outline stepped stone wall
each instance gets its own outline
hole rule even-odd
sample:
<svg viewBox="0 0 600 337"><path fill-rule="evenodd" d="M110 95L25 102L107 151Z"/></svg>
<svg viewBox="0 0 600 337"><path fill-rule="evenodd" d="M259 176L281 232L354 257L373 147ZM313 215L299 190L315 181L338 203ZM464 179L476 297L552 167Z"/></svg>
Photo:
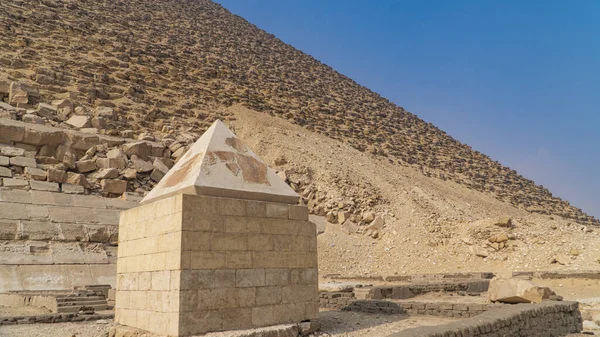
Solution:
<svg viewBox="0 0 600 337"><path fill-rule="evenodd" d="M576 333L582 331L582 321L577 302L557 302L549 301L538 304L521 304L504 306L498 309L485 312L474 317L442 325L409 329L389 335L388 337L431 337L448 336L481 337L519 336L538 337L546 337L565 336L571 333Z"/></svg>

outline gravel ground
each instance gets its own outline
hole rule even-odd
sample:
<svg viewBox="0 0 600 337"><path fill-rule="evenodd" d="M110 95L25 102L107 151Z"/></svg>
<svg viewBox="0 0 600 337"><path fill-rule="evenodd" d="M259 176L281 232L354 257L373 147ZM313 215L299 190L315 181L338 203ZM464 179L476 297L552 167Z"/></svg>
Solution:
<svg viewBox="0 0 600 337"><path fill-rule="evenodd" d="M453 319L433 317L410 317L403 315L384 315L337 311L321 311L322 330L313 336L346 337L384 337L394 332L413 327L435 325L446 323ZM105 320L106 324L99 324L95 322L77 323L36 324L5 326L0 326L0 337L104 337L108 335L109 328L115 323L111 320Z"/></svg>
<svg viewBox="0 0 600 337"><path fill-rule="evenodd" d="M104 337L108 336L108 332L111 325L114 324L112 320L101 320L98 322L105 322L101 324L96 322L74 323L63 323L41 324L30 324L6 326L0 326L0 337Z"/></svg>

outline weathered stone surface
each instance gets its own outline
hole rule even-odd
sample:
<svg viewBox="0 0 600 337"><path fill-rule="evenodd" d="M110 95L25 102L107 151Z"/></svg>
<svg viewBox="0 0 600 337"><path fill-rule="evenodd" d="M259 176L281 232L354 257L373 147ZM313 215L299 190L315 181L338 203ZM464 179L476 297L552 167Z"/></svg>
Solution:
<svg viewBox="0 0 600 337"><path fill-rule="evenodd" d="M11 157L10 160L10 165L14 166L25 167L29 167L36 168L37 164L34 158L20 157Z"/></svg>
<svg viewBox="0 0 600 337"><path fill-rule="evenodd" d="M13 175L12 170L10 168L4 167L0 167L0 177L6 177L11 178Z"/></svg>
<svg viewBox="0 0 600 337"><path fill-rule="evenodd" d="M83 186L78 184L68 184L64 183L66 184L62 184L61 188L61 192L69 194L81 194L85 193L85 190Z"/></svg>
<svg viewBox="0 0 600 337"><path fill-rule="evenodd" d="M290 220L290 204L188 195L183 194L158 200L121 213L119 228L119 262L116 303L116 316L118 322L161 334L172 335L201 335L207 332L234 329L244 329L288 323L295 323L316 318L318 311L318 294L317 255L307 242L316 238L316 229L306 220ZM128 320L128 312L168 312L180 321L177 326L154 325L147 320ZM174 294L180 301L173 307L164 301L157 303L155 299L169 297ZM99 239L106 240L104 232L100 230ZM213 317L209 321L197 317ZM296 328L293 335L299 335Z"/></svg>
<svg viewBox="0 0 600 337"><path fill-rule="evenodd" d="M138 173L146 173L152 171L154 168L153 164L147 161L140 159L137 155L133 155L132 157L131 155L131 161L133 164L133 166Z"/></svg>
<svg viewBox="0 0 600 337"><path fill-rule="evenodd" d="M47 175L46 171L41 169L29 167L25 167L25 174L29 179L38 180L46 180Z"/></svg>
<svg viewBox="0 0 600 337"><path fill-rule="evenodd" d="M19 179L3 178L3 186L7 187L16 188L28 188L29 186L29 181L27 180Z"/></svg>
<svg viewBox="0 0 600 337"><path fill-rule="evenodd" d="M49 169L47 173L48 181L50 182L63 183L67 181L68 175L66 171L58 169Z"/></svg>
<svg viewBox="0 0 600 337"><path fill-rule="evenodd" d="M497 277L490 281L488 292L488 299L493 302L514 303L540 303L544 300L556 295L556 293L547 287L537 285L529 280L514 278L506 279Z"/></svg>
<svg viewBox="0 0 600 337"><path fill-rule="evenodd" d="M374 219L371 223L367 228L367 229L376 230L380 230L384 228L385 222L383 218L379 216L378 216L374 218Z"/></svg>
<svg viewBox="0 0 600 337"><path fill-rule="evenodd" d="M142 201L146 202L171 195L179 191L201 195L211 195L246 199L282 202L296 204L300 197L283 181L255 154L220 121L216 121L164 177L160 181L152 191Z"/></svg>
<svg viewBox="0 0 600 337"><path fill-rule="evenodd" d="M66 122L68 124L74 127L79 128L86 128L91 126L91 122L89 117L87 116L83 116L73 115L73 116L69 118Z"/></svg>
<svg viewBox="0 0 600 337"><path fill-rule="evenodd" d="M96 108L96 117L108 119L113 121L117 120L117 113L112 108L108 107L102 107L102 106Z"/></svg>
<svg viewBox="0 0 600 337"><path fill-rule="evenodd" d="M151 148L149 144L143 140L139 142L125 143L122 148L126 155L130 158L135 155L143 160L147 160L151 152Z"/></svg>
<svg viewBox="0 0 600 337"><path fill-rule="evenodd" d="M9 157L13 157L24 156L25 154L25 150L23 149L11 147L0 147L0 153L5 156Z"/></svg>
<svg viewBox="0 0 600 337"><path fill-rule="evenodd" d="M106 192L116 194L121 194L125 192L127 188L127 181L120 180L116 179L103 179L101 182L101 188L103 192Z"/></svg>
<svg viewBox="0 0 600 337"><path fill-rule="evenodd" d="M96 179L115 179L119 177L119 172L117 169L113 168L108 168L106 169L101 169L94 175Z"/></svg>
<svg viewBox="0 0 600 337"><path fill-rule="evenodd" d="M154 168L150 176L151 179L157 182L158 182L168 173L169 169L162 159L161 158L155 158L153 165Z"/></svg>
<svg viewBox="0 0 600 337"><path fill-rule="evenodd" d="M67 182L68 184L77 185L81 186L85 188L89 188L90 186L89 182L87 180L86 176L82 174L78 174L70 172L68 172L67 177Z"/></svg>
<svg viewBox="0 0 600 337"><path fill-rule="evenodd" d="M53 182L37 181L33 180L31 181L30 182L30 186L32 190L46 191L55 192L59 192L59 187L58 183Z"/></svg>
<svg viewBox="0 0 600 337"><path fill-rule="evenodd" d="M97 169L96 162L95 160L81 160L75 163L78 171L82 173L85 173L94 171Z"/></svg>
<svg viewBox="0 0 600 337"><path fill-rule="evenodd" d="M43 125L45 123L44 119L34 114L24 114L21 119L24 122Z"/></svg>
<svg viewBox="0 0 600 337"><path fill-rule="evenodd" d="M113 158L115 159L107 158L99 158L96 160L96 164L98 168L109 168L124 169L126 166L126 162L124 158Z"/></svg>
<svg viewBox="0 0 600 337"><path fill-rule="evenodd" d="M469 252L474 255L477 256L482 257L484 258L489 256L489 252L484 248L479 246L473 245L471 246L469 246Z"/></svg>
<svg viewBox="0 0 600 337"><path fill-rule="evenodd" d="M9 166L9 157L1 156L0 157L0 166Z"/></svg>

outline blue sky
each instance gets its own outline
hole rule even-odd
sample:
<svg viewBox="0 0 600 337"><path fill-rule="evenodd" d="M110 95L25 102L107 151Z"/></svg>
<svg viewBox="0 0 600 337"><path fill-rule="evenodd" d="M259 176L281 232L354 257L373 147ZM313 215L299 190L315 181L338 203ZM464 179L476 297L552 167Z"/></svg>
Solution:
<svg viewBox="0 0 600 337"><path fill-rule="evenodd" d="M375 1L331 0L216 0L223 6L302 51L311 55L349 77L444 130L452 136L550 189L553 193L596 217L600 217L600 0L562 1L475 1L402 1L380 0Z"/></svg>

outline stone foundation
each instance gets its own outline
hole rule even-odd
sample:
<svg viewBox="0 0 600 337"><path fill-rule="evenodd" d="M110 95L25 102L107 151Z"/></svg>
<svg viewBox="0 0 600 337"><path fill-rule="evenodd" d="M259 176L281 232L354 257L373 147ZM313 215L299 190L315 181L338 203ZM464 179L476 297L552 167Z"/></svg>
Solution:
<svg viewBox="0 0 600 337"><path fill-rule="evenodd" d="M529 304L507 305L495 310L491 310L476 316L447 324L437 326L413 328L389 335L388 337L432 337L447 336L480 337L520 336L537 337L563 336L581 331L582 327L582 321L577 302L559 302L550 301L539 304Z"/></svg>
<svg viewBox="0 0 600 337"><path fill-rule="evenodd" d="M180 194L123 212L120 221L116 303L116 322L160 334L176 336L186 336L215 331L255 328L280 324L295 323L316 318L318 314L318 293L316 235L315 225L308 221L307 207L286 204Z"/></svg>

